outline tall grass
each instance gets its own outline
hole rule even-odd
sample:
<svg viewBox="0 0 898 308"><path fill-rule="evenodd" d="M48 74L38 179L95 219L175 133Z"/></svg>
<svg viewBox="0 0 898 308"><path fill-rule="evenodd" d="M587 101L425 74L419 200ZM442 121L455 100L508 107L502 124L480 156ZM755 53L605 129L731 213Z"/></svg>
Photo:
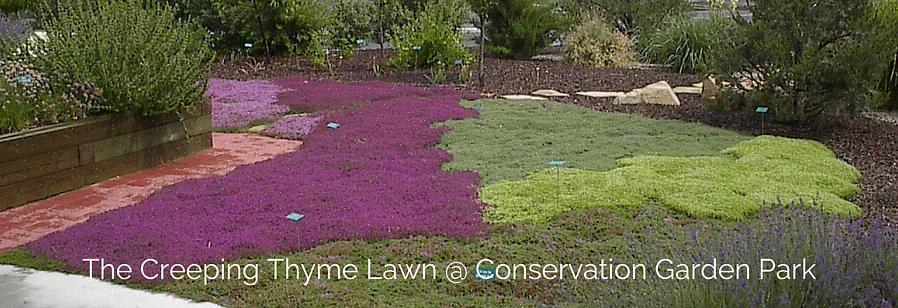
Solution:
<svg viewBox="0 0 898 308"><path fill-rule="evenodd" d="M643 62L666 65L680 73L706 73L709 69L708 63L715 49L724 48L727 44L726 36L735 28L735 23L732 19L721 17L713 17L707 20L680 19L652 31L645 32L637 38L637 46Z"/></svg>

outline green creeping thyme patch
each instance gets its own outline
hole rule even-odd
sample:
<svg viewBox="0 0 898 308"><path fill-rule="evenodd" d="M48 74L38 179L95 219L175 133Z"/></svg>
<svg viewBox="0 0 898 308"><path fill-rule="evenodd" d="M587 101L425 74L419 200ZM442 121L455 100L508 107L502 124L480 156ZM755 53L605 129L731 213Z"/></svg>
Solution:
<svg viewBox="0 0 898 308"><path fill-rule="evenodd" d="M616 159L641 155L655 155L689 157L696 156L718 156L722 150L749 138L734 132L701 124L669 120L656 120L629 114L597 112L587 108L548 101L539 102L527 101L481 100L474 102L462 102L465 107L480 106L480 118L445 122L451 129L441 140L441 147L453 154L453 160L442 166L449 171L474 171L482 176L482 185L492 184L502 180L517 180L542 169L552 160L566 160L565 167L599 171L609 170L616 167Z"/></svg>
<svg viewBox="0 0 898 308"><path fill-rule="evenodd" d="M484 212L484 220L495 223L522 222L544 222L565 211L597 207L616 209L630 209L656 203L693 217L740 220L761 210L765 205L780 202L786 204L802 201L806 204L815 204L826 212L855 217L860 215L860 208L846 200L860 192L855 183L861 176L858 170L837 158L833 152L818 142L769 136L761 136L720 151L724 156L710 157L637 156L618 160L619 167L609 171L593 171L569 168L545 169L516 181L503 181L483 187L480 194L482 201L491 206Z"/></svg>

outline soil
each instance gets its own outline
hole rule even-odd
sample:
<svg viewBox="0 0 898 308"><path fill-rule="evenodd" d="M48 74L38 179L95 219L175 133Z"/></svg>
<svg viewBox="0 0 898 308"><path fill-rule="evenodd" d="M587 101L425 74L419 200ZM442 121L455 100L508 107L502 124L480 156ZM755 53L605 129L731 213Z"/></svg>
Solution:
<svg viewBox="0 0 898 308"><path fill-rule="evenodd" d="M862 193L852 201L864 209L866 219L879 219L890 225L898 226L898 125L877 121L860 116L830 115L823 124L805 125L774 123L766 118L763 125L759 116L735 112L710 111L698 95L680 94L682 106L649 106L613 105L613 99L573 96L559 101L584 106L603 111L632 113L654 118L679 120L702 123L755 135L768 134L817 140L828 146L841 158L859 169L865 178L859 183ZM525 94L540 89L552 89L567 93L582 91L628 91L663 79L673 86L689 85L700 81L700 76L674 73L661 69L596 69L558 62L514 60L487 58L485 62L484 84L481 88L477 81L476 64L465 70L457 66L446 70L443 85L479 92L488 97L499 94ZM298 58L275 58L222 59L214 66L213 76L217 78L240 79L263 79L297 75L320 79L332 79L349 82L369 80L379 80L406 84L427 86L433 84L430 79L434 74L428 69L403 71L393 70L386 63L391 55L390 51L361 51L350 58L333 60L333 72L323 66L312 65L306 60Z"/></svg>

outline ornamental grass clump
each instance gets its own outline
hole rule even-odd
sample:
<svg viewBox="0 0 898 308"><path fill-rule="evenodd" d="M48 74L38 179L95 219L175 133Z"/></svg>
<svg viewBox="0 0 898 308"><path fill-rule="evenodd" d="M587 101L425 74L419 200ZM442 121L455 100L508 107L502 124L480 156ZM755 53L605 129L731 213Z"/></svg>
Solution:
<svg viewBox="0 0 898 308"><path fill-rule="evenodd" d="M74 0L60 3L57 12L47 18L45 25L48 41L38 40L35 47L40 56L34 59L35 66L44 71L52 72L71 80L89 82L102 92L99 103L101 108L109 112L133 112L145 115L153 115L175 112L190 108L201 102L210 70L209 60L212 54L207 42L205 31L191 23L177 18L172 8L151 1L135 0L110 0L106 1Z"/></svg>
<svg viewBox="0 0 898 308"><path fill-rule="evenodd" d="M787 205L779 204L772 209L763 212L759 219L725 228L702 228L693 230L686 242L669 242L652 254L641 251L640 255L652 258L669 258L679 263L708 263L716 259L719 264L749 264L749 279L727 280L719 279L671 280L663 281L654 279L641 287L630 289L638 303L649 306L698 307L890 307L898 305L898 238L894 226L883 225L878 221L854 220L821 212L815 209L813 204L801 204ZM813 278L804 274L800 269L793 279L776 279L777 272L767 272L764 280L760 279L761 259L770 259L778 263L814 265L811 271Z"/></svg>
<svg viewBox="0 0 898 308"><path fill-rule="evenodd" d="M102 256L108 262L138 267L149 256L163 263L212 263L244 257L296 251L324 243L344 239L369 239L402 238L419 235L467 238L485 234L486 224L479 218L482 206L477 199L478 175L470 172L444 172L440 165L451 159L451 155L435 147L447 128L431 128L432 123L476 116L476 111L461 107L458 102L467 95L450 89L416 89L404 87L373 89L389 98L380 100L362 99L352 108L342 108L338 105L321 113L322 121L340 123L339 129L318 129L305 138L303 149L267 161L241 167L224 176L183 182L166 188L140 203L101 214L81 224L39 239L26 247L31 253L58 260L73 269L86 270L88 265L81 259ZM276 84L295 93L307 85L304 79L282 79ZM331 86L325 93L303 92L314 96L358 90L357 85ZM290 212L305 215L299 222L284 218ZM283 95L278 102L288 106L296 96Z"/></svg>
<svg viewBox="0 0 898 308"><path fill-rule="evenodd" d="M732 220L742 220L750 217L771 204L782 202L790 203L813 202L825 212L857 218L860 214L860 208L847 200L861 191L854 183L860 179L859 171L839 159L828 149L818 142L769 136L761 136L738 144L721 152L732 157L694 157L640 156L618 159L618 168L605 172L570 169L546 169L531 175L520 181L504 181L484 187L481 191L481 200L490 206L484 214L484 219L491 222L544 222L565 211L595 207L628 210L653 203L657 203L693 217Z"/></svg>

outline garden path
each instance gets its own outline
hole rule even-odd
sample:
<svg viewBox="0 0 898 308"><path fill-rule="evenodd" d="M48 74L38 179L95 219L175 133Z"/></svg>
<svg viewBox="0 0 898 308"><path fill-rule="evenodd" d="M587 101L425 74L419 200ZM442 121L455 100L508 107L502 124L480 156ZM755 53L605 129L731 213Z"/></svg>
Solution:
<svg viewBox="0 0 898 308"><path fill-rule="evenodd" d="M110 210L119 208L139 202L165 187L190 179L203 178L225 174L239 166L256 163L297 149L302 143L298 141L276 139L250 134L217 134L213 135L213 148L188 157L147 170L105 181L70 192L5 211L0 213L0 253L22 245L54 232L62 230L85 221L89 218Z"/></svg>

